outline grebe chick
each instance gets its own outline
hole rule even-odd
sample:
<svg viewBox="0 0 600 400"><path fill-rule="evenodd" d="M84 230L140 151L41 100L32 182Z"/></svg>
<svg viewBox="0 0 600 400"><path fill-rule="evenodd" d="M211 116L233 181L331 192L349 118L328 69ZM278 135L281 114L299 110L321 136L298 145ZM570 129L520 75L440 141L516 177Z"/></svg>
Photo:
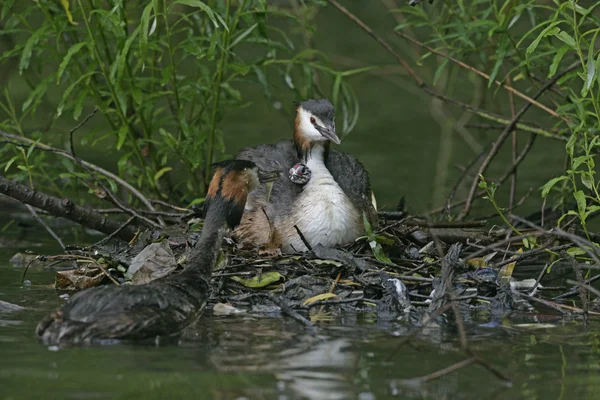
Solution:
<svg viewBox="0 0 600 400"><path fill-rule="evenodd" d="M225 232L236 227L241 219L248 194L260 183L275 179L277 175L262 173L251 161L229 160L218 164L208 190L205 204L206 212L205 222L199 239L191 253L185 269L180 273L142 285L101 286L82 291L76 294L59 310L48 315L37 325L36 336L46 345L86 344L110 342L114 340L138 340L176 334L197 320L207 300L210 288L209 281Z"/></svg>
<svg viewBox="0 0 600 400"><path fill-rule="evenodd" d="M364 234L363 212L373 226L378 220L367 171L353 155L330 150L331 141L339 145L340 141L335 130L335 109L327 99L297 102L293 141L283 140L273 145L262 145L242 150L235 158L253 161L261 168L280 171L280 178L274 183L269 196L263 184L249 196L244 215L240 224L234 232L234 237L244 245L256 247L280 247L283 253L308 251L296 228L297 227L311 247L320 244L326 247L348 244Z"/></svg>

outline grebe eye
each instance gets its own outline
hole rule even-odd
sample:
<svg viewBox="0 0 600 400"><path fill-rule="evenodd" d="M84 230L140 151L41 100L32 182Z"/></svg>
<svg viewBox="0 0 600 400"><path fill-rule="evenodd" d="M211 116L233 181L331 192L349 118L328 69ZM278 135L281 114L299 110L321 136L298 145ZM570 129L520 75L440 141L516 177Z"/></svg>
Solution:
<svg viewBox="0 0 600 400"><path fill-rule="evenodd" d="M314 122L316 122L314 117L311 117L310 120L311 123L314 124L316 123Z"/></svg>

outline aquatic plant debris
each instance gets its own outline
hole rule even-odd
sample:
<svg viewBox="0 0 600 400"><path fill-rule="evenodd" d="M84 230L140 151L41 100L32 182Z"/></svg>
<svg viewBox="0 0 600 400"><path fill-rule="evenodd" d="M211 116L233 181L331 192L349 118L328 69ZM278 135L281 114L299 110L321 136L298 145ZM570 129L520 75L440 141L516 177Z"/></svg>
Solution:
<svg viewBox="0 0 600 400"><path fill-rule="evenodd" d="M575 305L557 302L551 298L560 294L560 289L541 282L538 272L546 267L550 253L536 249L523 249L521 240L506 241L508 230L471 227L468 222L439 228L429 222L417 227L418 218L406 216L402 220L382 221L378 229L342 248L326 248L317 244L310 252L292 255L268 254L241 248L233 240L227 240L219 259L219 268L213 273L211 302L229 304L236 309L242 310L263 304L265 299L252 294L271 293L290 309L310 314L317 304L334 312L349 309L380 313L414 324L428 319L428 315L454 301L467 310L486 310L491 319L499 318L514 310L539 312L582 317L586 310ZM184 266L188 252L198 237L197 233L189 231L185 220L181 228L174 227L164 230L143 231L130 246L114 238L112 244L83 249L69 249L68 259L93 259L101 261L111 278L121 283L139 284L177 272ZM96 264L89 262L79 269L57 272L57 289L76 290L110 282ZM522 229L524 234L537 235L537 243L543 243L544 236L532 229ZM589 317L597 312L597 302L590 302ZM373 249L372 240L382 237L386 240L377 240L378 258ZM566 248L564 240L547 250ZM564 263L558 263L553 269L572 268ZM578 294L577 290L569 289L567 299ZM526 265L529 272L523 275L519 265ZM531 298L532 289L537 297Z"/></svg>

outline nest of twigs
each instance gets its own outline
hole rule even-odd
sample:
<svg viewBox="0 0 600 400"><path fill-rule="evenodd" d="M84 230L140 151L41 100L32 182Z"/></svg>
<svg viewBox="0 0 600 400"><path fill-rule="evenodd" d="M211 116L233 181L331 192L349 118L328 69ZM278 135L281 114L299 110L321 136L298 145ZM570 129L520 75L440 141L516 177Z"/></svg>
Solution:
<svg viewBox="0 0 600 400"><path fill-rule="evenodd" d="M406 217L399 220L383 220L376 230L367 229L368 234L343 248L330 249L319 246L306 253L280 255L276 252L242 248L229 239L224 244L221 257L213 273L211 302L222 313L281 311L307 324L347 309L375 313L378 317L404 320L417 325L434 314L441 315L452 304L459 304L462 310L484 310L489 318L496 319L512 311L546 313L572 317L597 315L597 302L590 301L579 288L587 286L596 278L584 280L580 269L590 266L575 261L552 266L572 272L576 282L561 281L562 286L549 287L544 279L553 255L571 246L567 237L560 238L540 229L521 229L524 236L536 239L536 246L526 247L522 238L507 230L487 227L485 221L433 224L414 218ZM165 231L147 231L129 245L118 244L88 248L70 248L68 255L42 258L49 262L68 261L67 270L57 271L57 289L76 290L100 284L141 284L175 273L185 265L186 257L198 236L181 228L171 228ZM572 296L580 302L576 306L563 302ZM84 262L83 266L73 271L72 261Z"/></svg>

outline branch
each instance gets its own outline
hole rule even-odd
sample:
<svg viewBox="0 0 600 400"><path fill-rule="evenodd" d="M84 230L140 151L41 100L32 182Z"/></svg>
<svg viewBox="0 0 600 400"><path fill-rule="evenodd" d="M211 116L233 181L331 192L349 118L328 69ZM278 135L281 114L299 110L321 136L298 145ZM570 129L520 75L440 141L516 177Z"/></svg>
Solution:
<svg viewBox="0 0 600 400"><path fill-rule="evenodd" d="M354 22L373 38L393 56L407 71L416 82L419 87L424 86L424 82L403 58L397 53L393 49L389 43L379 36L368 26L362 21L335 0L328 0L328 2L336 8Z"/></svg>
<svg viewBox="0 0 600 400"><path fill-rule="evenodd" d="M490 151L480 166L474 178L464 207L460 214L458 215L457 220L461 220L465 218L470 211L479 181L479 177L484 174L487 168L500 149L502 145L516 125L519 120L528 110L533 104L532 102L528 102L519 110L494 143ZM533 99L539 98L542 94L556 83L563 76L574 69L579 66L580 62L577 61L545 84L536 94Z"/></svg>
<svg viewBox="0 0 600 400"><path fill-rule="evenodd" d="M136 229L129 226L121 229L122 224L108 219L92 210L75 205L71 200L67 198L61 199L38 192L18 183L0 176L0 193L4 194L26 204L42 209L55 216L65 218L89 228L97 230L108 235L120 229L117 237L123 240L128 241L134 237Z"/></svg>
<svg viewBox="0 0 600 400"><path fill-rule="evenodd" d="M155 212L156 210L150 201L139 191L134 187L116 175L100 167L83 160L81 160L81 163L90 169L113 180L122 186L141 201L147 208ZM35 148L40 150L52 152L66 158L76 161L72 154L64 150L59 149L40 143L35 144ZM5 138L30 145L36 143L34 140L4 132L0 130L0 136L5 137Z"/></svg>
<svg viewBox="0 0 600 400"><path fill-rule="evenodd" d="M490 76L479 70L455 58L437 50L399 31L393 31L399 36L413 43L422 47L435 54L445 58L462 67L488 80L490 79ZM568 122L567 119L559 115L559 114L532 98L526 95L509 85L495 79L494 83L530 103L543 110L554 117L559 118L565 122Z"/></svg>

